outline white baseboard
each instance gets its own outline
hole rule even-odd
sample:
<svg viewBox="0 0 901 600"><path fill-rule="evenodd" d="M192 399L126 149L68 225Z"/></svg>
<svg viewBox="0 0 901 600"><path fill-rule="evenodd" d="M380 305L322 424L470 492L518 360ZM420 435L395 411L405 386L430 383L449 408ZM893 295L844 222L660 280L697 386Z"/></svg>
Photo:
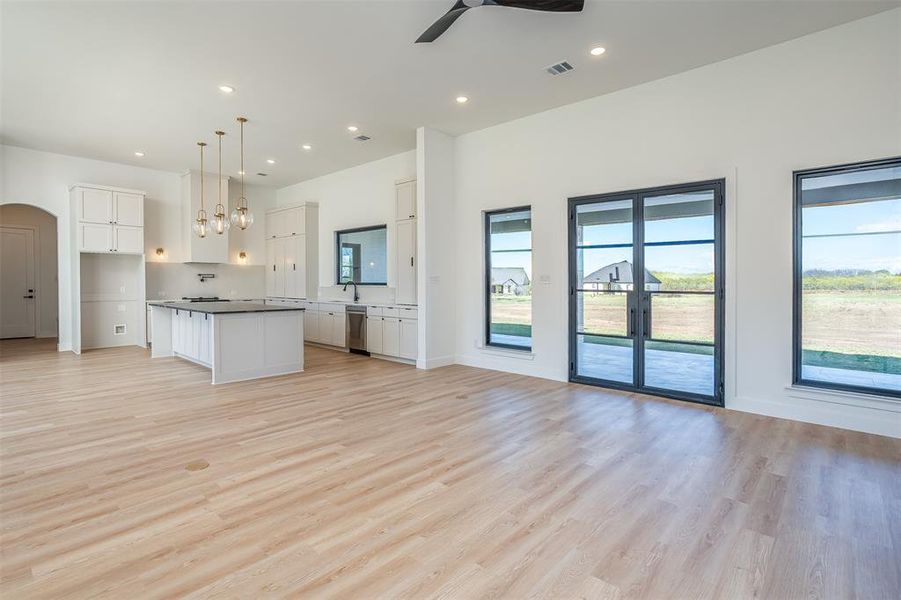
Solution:
<svg viewBox="0 0 901 600"><path fill-rule="evenodd" d="M521 359L489 352L482 354L472 355L459 355L455 356L455 362L462 365L511 373L563 382L567 382L568 378L565 373L563 375L544 369L536 369L530 353L528 358Z"/></svg>
<svg viewBox="0 0 901 600"><path fill-rule="evenodd" d="M901 402L896 408L889 404L884 408L856 406L819 399L790 396L778 402L744 397L737 397L727 401L726 408L751 413L846 429L897 438L901 438Z"/></svg>
<svg viewBox="0 0 901 600"><path fill-rule="evenodd" d="M416 361L417 368L422 369L433 369L452 365L456 362L454 356L443 356L429 359L421 359Z"/></svg>

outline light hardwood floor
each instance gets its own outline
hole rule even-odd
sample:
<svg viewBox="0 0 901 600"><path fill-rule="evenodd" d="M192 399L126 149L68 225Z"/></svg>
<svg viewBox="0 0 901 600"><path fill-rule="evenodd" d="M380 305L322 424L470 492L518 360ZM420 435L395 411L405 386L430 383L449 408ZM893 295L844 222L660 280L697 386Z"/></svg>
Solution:
<svg viewBox="0 0 901 600"><path fill-rule="evenodd" d="M207 370L177 359L151 360L145 350L133 348L58 354L51 342L0 342L0 485L2 563L0 594L3 598L337 597L562 598L891 598L901 589L901 446L898 440L459 366L430 371L309 347L305 374L213 387Z"/></svg>

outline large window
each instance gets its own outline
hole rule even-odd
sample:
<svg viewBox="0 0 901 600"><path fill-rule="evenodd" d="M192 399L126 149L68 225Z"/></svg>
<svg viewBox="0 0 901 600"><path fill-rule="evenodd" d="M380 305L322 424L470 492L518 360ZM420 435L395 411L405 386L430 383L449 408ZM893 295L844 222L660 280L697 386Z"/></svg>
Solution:
<svg viewBox="0 0 901 600"><path fill-rule="evenodd" d="M340 285L350 281L363 285L387 285L387 225L382 225L346 230L336 232L336 283Z"/></svg>
<svg viewBox="0 0 901 600"><path fill-rule="evenodd" d="M487 345L523 350L531 350L532 338L532 313L531 212L529 207L516 208L489 212L485 213L486 257L486 341Z"/></svg>
<svg viewBox="0 0 901 600"><path fill-rule="evenodd" d="M901 396L901 158L795 173L795 278L794 381L800 384Z"/></svg>

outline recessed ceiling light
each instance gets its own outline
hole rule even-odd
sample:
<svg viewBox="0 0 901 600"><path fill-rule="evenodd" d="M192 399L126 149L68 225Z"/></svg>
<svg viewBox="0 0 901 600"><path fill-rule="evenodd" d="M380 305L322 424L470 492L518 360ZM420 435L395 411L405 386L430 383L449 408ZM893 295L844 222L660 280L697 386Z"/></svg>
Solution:
<svg viewBox="0 0 901 600"><path fill-rule="evenodd" d="M232 93L235 91L235 87L225 84L219 86L220 91L221 91L228 94Z"/></svg>
<svg viewBox="0 0 901 600"><path fill-rule="evenodd" d="M140 151L135 151L134 154L137 157L143 157L145 156L144 152Z"/></svg>
<svg viewBox="0 0 901 600"><path fill-rule="evenodd" d="M347 129L350 132L354 132L358 131L358 127L354 125L350 125L352 126L348 126Z"/></svg>
<svg viewBox="0 0 901 600"><path fill-rule="evenodd" d="M595 47L591 49L590 54L594 56L599 56L605 53L606 49L603 47Z"/></svg>
<svg viewBox="0 0 901 600"><path fill-rule="evenodd" d="M301 147L305 150L311 150L312 148L313 147L309 144L305 144Z"/></svg>
<svg viewBox="0 0 901 600"><path fill-rule="evenodd" d="M467 103L470 99L466 96L461 95L461 96L456 97L456 102L462 104Z"/></svg>
<svg viewBox="0 0 901 600"><path fill-rule="evenodd" d="M267 162L269 164L275 164L276 161L273 159L267 159L266 163Z"/></svg>

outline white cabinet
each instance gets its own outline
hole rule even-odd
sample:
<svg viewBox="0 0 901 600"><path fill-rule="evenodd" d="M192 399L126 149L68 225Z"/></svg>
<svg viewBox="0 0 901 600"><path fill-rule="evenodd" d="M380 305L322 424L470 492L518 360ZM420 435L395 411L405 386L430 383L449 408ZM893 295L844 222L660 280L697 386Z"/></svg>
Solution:
<svg viewBox="0 0 901 600"><path fill-rule="evenodd" d="M318 287L318 205L307 204L300 207L278 209L267 212L265 228L267 252L266 286L267 296L304 299L309 294L315 295Z"/></svg>
<svg viewBox="0 0 901 600"><path fill-rule="evenodd" d="M76 185L71 189L75 212L78 218L76 225L78 250L87 253L111 253L144 254L143 218L143 205L144 195L140 192L117 190L113 188L105 189Z"/></svg>
<svg viewBox="0 0 901 600"><path fill-rule="evenodd" d="M416 304L416 298L416 220L397 221L396 232L396 302L400 304Z"/></svg>
<svg viewBox="0 0 901 600"><path fill-rule="evenodd" d="M113 247L116 252L134 254L144 254L144 249L143 228L126 226L113 225Z"/></svg>
<svg viewBox="0 0 901 600"><path fill-rule="evenodd" d="M415 304L417 283L416 272L417 266L416 261L417 231L416 208L416 180L397 182L396 187L396 209L395 254L396 293L395 297L397 304Z"/></svg>
<svg viewBox="0 0 901 600"><path fill-rule="evenodd" d="M398 319L394 317L384 317L382 323L383 330L382 333L383 350L382 354L387 356L398 357L400 352L400 324Z"/></svg>
<svg viewBox="0 0 901 600"><path fill-rule="evenodd" d="M191 360L208 366L212 363L211 346L212 321L207 314L178 309L172 316L172 349L175 354Z"/></svg>
<svg viewBox="0 0 901 600"><path fill-rule="evenodd" d="M113 227L108 224L82 223L78 223L79 250L83 252L109 252L113 251Z"/></svg>
<svg viewBox="0 0 901 600"><path fill-rule="evenodd" d="M346 316L344 312L327 311L320 314L320 331L323 343L344 348L346 344L346 335L345 331L346 323ZM325 322L328 323L326 331L323 331L322 315L326 315Z"/></svg>
<svg viewBox="0 0 901 600"><path fill-rule="evenodd" d="M416 360L417 356L418 338L418 321L415 320L399 318L399 348L398 357L410 360Z"/></svg>
<svg viewBox="0 0 901 600"><path fill-rule="evenodd" d="M396 220L416 219L416 180L409 180L396 183Z"/></svg>
<svg viewBox="0 0 901 600"><path fill-rule="evenodd" d="M114 221L113 210L113 192L109 190L96 189L90 188L79 188L76 193L78 198L78 220L83 222L92 223L110 224Z"/></svg>
<svg viewBox="0 0 901 600"><path fill-rule="evenodd" d="M114 211L113 222L118 225L138 227L143 227L143 205L144 197L138 194L122 192L113 192L113 205Z"/></svg>
<svg viewBox="0 0 901 600"><path fill-rule="evenodd" d="M320 342L319 313L318 311L307 308L304 313L304 337L305 341Z"/></svg>
<svg viewBox="0 0 901 600"><path fill-rule="evenodd" d="M367 316L367 351L374 354L384 354L383 347L383 321L384 317L378 316Z"/></svg>

